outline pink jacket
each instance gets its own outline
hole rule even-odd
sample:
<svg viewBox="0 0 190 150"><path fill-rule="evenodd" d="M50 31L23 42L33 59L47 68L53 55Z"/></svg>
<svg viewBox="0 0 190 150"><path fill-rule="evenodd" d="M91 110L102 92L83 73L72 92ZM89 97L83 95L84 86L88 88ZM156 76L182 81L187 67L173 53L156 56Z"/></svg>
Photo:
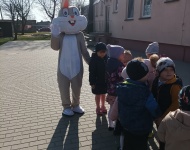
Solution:
<svg viewBox="0 0 190 150"><path fill-rule="evenodd" d="M110 117L111 120L114 121L118 119L118 101L116 97L116 100L115 100L111 110Z"/></svg>
<svg viewBox="0 0 190 150"><path fill-rule="evenodd" d="M148 66L149 71L148 76L148 84L151 89L153 81L154 80L156 76L155 75L155 69L153 68L149 59L144 59L144 63Z"/></svg>
<svg viewBox="0 0 190 150"><path fill-rule="evenodd" d="M165 146L165 150L190 150L190 111L182 111L179 109L175 110L177 111L169 112L162 121L158 129L157 135L158 135L160 141L164 142L166 144Z"/></svg>

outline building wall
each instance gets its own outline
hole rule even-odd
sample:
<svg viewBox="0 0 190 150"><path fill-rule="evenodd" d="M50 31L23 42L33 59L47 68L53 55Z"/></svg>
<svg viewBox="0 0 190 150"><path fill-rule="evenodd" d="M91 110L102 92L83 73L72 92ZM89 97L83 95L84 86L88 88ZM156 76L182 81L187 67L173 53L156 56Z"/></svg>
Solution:
<svg viewBox="0 0 190 150"><path fill-rule="evenodd" d="M11 21L9 20L0 20L0 26L2 29L1 28L1 33L2 37L13 37L13 25Z"/></svg>
<svg viewBox="0 0 190 150"><path fill-rule="evenodd" d="M127 9L126 11L127 5L127 1L122 0L120 1L119 2L119 9L118 13L115 13L111 15L112 25L112 29L114 29L112 32L112 36L118 38L122 38L134 40L153 41L157 41L161 43L164 43L180 45L190 46L190 38L188 38L190 35L187 33L190 33L190 17L189 12L190 2L185 0L175 1L177 2L164 3L164 0L154 1L152 3L152 7L151 18L147 19L145 19L141 18L141 13L142 7L141 0L135 1L134 15L134 19L132 20L124 20L126 19ZM184 16L185 13L185 18Z"/></svg>
<svg viewBox="0 0 190 150"><path fill-rule="evenodd" d="M188 45L189 47L190 43L190 0L186 0L185 11L184 21L183 36L182 45ZM190 52L189 53L190 55Z"/></svg>
<svg viewBox="0 0 190 150"><path fill-rule="evenodd" d="M152 0L152 5L151 9L152 9L150 18L141 18L142 4L142 0L135 0L134 7L134 16L133 20L126 20L127 12L127 4L128 0L119 0L119 8L118 12L113 12L113 5L115 0L105 0L105 7L109 5L111 10L110 11L110 15L111 37L107 41L114 43L119 43L126 48L130 48L132 49L144 51L148 44L153 41L158 41L160 45L160 51L164 54L178 60L190 61L190 8L190 0L182 0L171 2L165 3L165 0ZM101 19L101 17L95 17L95 21Z"/></svg>

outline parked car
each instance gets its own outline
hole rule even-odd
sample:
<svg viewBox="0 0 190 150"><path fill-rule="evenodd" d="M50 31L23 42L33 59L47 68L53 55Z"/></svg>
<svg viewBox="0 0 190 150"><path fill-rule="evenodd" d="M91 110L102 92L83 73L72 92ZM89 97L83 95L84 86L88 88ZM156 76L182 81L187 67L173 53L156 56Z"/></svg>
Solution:
<svg viewBox="0 0 190 150"><path fill-rule="evenodd" d="M48 27L43 27L39 29L38 28L38 32L51 32L50 28Z"/></svg>

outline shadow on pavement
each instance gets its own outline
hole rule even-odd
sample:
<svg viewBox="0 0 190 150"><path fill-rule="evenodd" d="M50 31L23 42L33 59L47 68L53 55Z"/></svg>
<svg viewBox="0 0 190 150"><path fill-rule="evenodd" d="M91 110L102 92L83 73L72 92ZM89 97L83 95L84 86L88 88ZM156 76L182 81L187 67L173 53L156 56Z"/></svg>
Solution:
<svg viewBox="0 0 190 150"><path fill-rule="evenodd" d="M107 120L105 115L100 116L98 115L97 114L96 123L96 128L92 134L92 150L113 150L111 149L116 150L117 148L119 143L118 141L118 137L114 136L112 131L108 131L108 125Z"/></svg>
<svg viewBox="0 0 190 150"><path fill-rule="evenodd" d="M79 143L78 130L78 126L79 118L83 115L81 114L75 114L74 116L70 117L64 116L60 119L58 124L53 135L49 144L47 148L47 150L62 150L79 149Z"/></svg>

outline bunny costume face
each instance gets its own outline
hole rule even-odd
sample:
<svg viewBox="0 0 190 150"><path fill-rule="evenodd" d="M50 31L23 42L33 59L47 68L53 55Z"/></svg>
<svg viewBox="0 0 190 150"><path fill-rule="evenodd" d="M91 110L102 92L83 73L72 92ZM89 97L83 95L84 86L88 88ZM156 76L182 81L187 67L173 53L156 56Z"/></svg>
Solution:
<svg viewBox="0 0 190 150"><path fill-rule="evenodd" d="M68 6L67 3L64 2L63 1L61 10L59 12L58 17L53 19L52 24L58 26L60 32L63 32L67 34L74 34L78 33L83 30L87 27L87 20L85 16L81 15L77 7L72 6Z"/></svg>

